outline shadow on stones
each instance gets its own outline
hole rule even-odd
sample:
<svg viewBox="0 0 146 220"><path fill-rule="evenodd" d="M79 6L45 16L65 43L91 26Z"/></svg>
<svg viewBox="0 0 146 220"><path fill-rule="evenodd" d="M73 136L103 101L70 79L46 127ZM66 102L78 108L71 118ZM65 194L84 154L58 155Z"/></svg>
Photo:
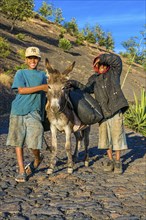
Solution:
<svg viewBox="0 0 146 220"><path fill-rule="evenodd" d="M81 56L81 54L75 52L65 51L67 53L72 55L73 56Z"/></svg>
<svg viewBox="0 0 146 220"><path fill-rule="evenodd" d="M102 158L106 151L104 150L102 150L98 149L98 146L92 146L94 147L90 147L88 150L89 157L90 159L94 159L96 157L98 159ZM79 155L78 157L80 160L84 160L83 159L85 155L85 151L81 151L80 153L79 151Z"/></svg>
<svg viewBox="0 0 146 220"><path fill-rule="evenodd" d="M128 166L136 160L142 158L143 158L146 153L146 137L142 136L135 135L136 134L133 132L131 132L127 134L127 139L128 149L130 149L130 151L124 155L122 156L123 168L124 172L128 167ZM134 136L131 137L131 135L134 135Z"/></svg>
<svg viewBox="0 0 146 220"><path fill-rule="evenodd" d="M8 134L9 120L9 116L7 115L5 116L0 116L0 135L4 134Z"/></svg>

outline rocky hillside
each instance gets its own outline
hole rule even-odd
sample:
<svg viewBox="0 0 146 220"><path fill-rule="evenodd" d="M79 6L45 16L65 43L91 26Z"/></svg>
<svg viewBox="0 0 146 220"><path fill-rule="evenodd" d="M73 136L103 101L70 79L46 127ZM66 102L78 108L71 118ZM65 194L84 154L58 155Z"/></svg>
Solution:
<svg viewBox="0 0 146 220"><path fill-rule="evenodd" d="M4 15L0 14L0 35L9 41L11 53L5 60L0 57L0 73L9 70L14 69L15 66L20 66L24 61L19 57L18 52L21 49L25 49L29 46L35 46L39 47L42 53L42 58L40 68L44 70L44 61L47 56L50 62L54 67L63 71L69 65L74 61L76 61L75 67L71 74L71 78L79 80L84 83L86 83L88 78L93 72L92 66L92 62L95 56L97 56L99 52L105 51L104 48L100 48L96 45L88 44L85 42L83 46L79 46L75 44L75 38L67 34L65 37L69 39L73 46L69 52L65 52L58 47L58 42L61 26L56 25L50 22L46 23L37 18L28 20L24 22L18 22L15 28L11 34L10 29L10 21L5 18ZM129 101L134 101L133 90L140 98L140 91L142 87L145 87L145 75L144 71L141 66L134 64L132 67L123 87L123 90L125 95ZM0 104L0 110L1 114L8 112L11 101L12 96L11 91L0 85L0 97L1 95ZM123 71L121 79L121 85L123 81L127 72L129 66L126 64L126 60L122 58L123 62ZM25 35L24 41L17 39L16 35L21 33ZM7 106L5 105L7 101Z"/></svg>

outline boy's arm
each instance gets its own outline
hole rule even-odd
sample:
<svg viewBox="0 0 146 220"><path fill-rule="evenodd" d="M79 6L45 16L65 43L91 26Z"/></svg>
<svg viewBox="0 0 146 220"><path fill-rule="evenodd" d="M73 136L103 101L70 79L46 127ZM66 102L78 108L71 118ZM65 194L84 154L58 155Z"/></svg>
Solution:
<svg viewBox="0 0 146 220"><path fill-rule="evenodd" d="M88 80L87 84L85 85L80 82L76 80L68 80L67 85L68 87L72 87L78 89L78 88L85 92L89 93L93 93L93 91L94 85L93 87L94 82L92 78L94 77L91 76Z"/></svg>
<svg viewBox="0 0 146 220"><path fill-rule="evenodd" d="M47 82L45 77L41 85L37 86L29 87L26 85L26 81L23 74L23 70L18 70L15 75L14 78L13 85L12 83L12 88L16 93L23 94L30 94L35 93L41 91L47 92L48 88Z"/></svg>
<svg viewBox="0 0 146 220"><path fill-rule="evenodd" d="M120 57L121 56L119 56L115 54L101 54L99 57L100 61L98 62L105 64L106 64L111 67L109 68L112 69L113 73L120 75L121 75L122 69L122 61Z"/></svg>
<svg viewBox="0 0 146 220"><path fill-rule="evenodd" d="M47 92L48 88L48 84L43 84L38 86L32 87L19 87L18 89L18 93L21 94L30 94L35 93L41 91Z"/></svg>
<svg viewBox="0 0 146 220"><path fill-rule="evenodd" d="M78 89L78 88L82 90L83 89L85 88L85 85L76 80L68 80L66 83L66 88L71 88L72 87L76 89Z"/></svg>

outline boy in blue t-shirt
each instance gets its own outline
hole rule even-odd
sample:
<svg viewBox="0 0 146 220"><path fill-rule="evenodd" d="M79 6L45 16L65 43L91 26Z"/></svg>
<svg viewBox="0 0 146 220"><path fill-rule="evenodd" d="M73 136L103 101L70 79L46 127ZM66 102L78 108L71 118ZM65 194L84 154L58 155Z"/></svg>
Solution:
<svg viewBox="0 0 146 220"><path fill-rule="evenodd" d="M41 121L45 105L45 93L47 90L48 86L47 84L45 72L36 70L41 59L40 50L36 47L29 47L26 49L25 56L26 57L25 61L28 67L27 69L17 70L12 87L12 89L16 91L16 96L12 103L11 109L10 120L9 131L7 139L7 145L15 146L16 150L16 155L19 169L19 173L17 175L15 179L18 182L25 182L27 179L27 175L26 173L30 172L32 167L28 166L27 171L24 166L23 147L25 142L30 150L31 149L34 156L34 162L32 163L33 169L36 169L39 165L43 157L40 154L40 150L42 146L43 134L43 127Z"/></svg>

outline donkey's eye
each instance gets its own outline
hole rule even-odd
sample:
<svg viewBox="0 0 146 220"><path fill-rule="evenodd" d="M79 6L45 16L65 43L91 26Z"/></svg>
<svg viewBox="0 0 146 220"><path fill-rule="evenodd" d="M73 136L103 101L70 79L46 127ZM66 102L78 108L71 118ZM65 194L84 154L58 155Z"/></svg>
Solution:
<svg viewBox="0 0 146 220"><path fill-rule="evenodd" d="M66 90L65 89L65 87L62 87L62 91Z"/></svg>
<svg viewBox="0 0 146 220"><path fill-rule="evenodd" d="M48 89L52 89L51 88L48 84Z"/></svg>

